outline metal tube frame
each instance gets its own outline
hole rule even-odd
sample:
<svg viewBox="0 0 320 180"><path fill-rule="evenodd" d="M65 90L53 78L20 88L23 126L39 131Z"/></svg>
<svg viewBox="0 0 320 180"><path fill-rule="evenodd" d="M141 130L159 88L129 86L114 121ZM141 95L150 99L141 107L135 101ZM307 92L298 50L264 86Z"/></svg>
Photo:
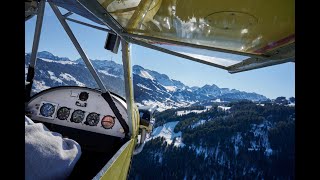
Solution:
<svg viewBox="0 0 320 180"><path fill-rule="evenodd" d="M248 62L253 58L259 61L267 59L271 60L271 64L278 64L283 62L272 61L274 59L273 55L267 54L260 54L262 55L248 53L218 48L213 47L194 44L172 40L158 38L149 36L127 33L125 29L105 10L99 2L95 1L78 0L80 4L107 26L111 28L115 32L123 39L129 42L153 49L187 59L205 64L224 69L229 71L229 73L241 72L235 69L234 70L234 65L230 66L223 66L216 64L204 61L200 59L188 56L175 52L162 48L156 46L142 41L134 38L139 38L152 41L163 42L179 45L196 48L198 48L228 53L246 56L251 57L236 64L234 64L241 67L242 62ZM258 69L261 66L257 66ZM254 67L250 69L255 69ZM290 61L292 60L287 60Z"/></svg>
<svg viewBox="0 0 320 180"><path fill-rule="evenodd" d="M33 43L31 55L30 60L30 64L29 66L34 68L36 63L36 58L38 50L39 43L41 34L41 30L42 26L44 13L45 7L45 0L41 0L39 3L39 8L37 13L37 17L35 31Z"/></svg>
<svg viewBox="0 0 320 180"><path fill-rule="evenodd" d="M130 42L134 43L140 40L133 41L132 37L142 38L144 39L170 43L184 46L198 48L216 51L234 54L252 57L268 57L264 55L257 55L244 52L235 51L212 47L182 42L172 40L162 39L154 37L132 34L127 33L125 30L101 5L98 1L94 1L78 0L79 3L96 17L107 26L109 27L115 32L123 39L124 39L128 42ZM129 29L132 28L131 26Z"/></svg>
<svg viewBox="0 0 320 180"><path fill-rule="evenodd" d="M228 72L232 74L235 73L242 72L259 68L267 67L268 66L280 64L288 62L293 62L295 57L295 43L292 43L285 46L279 48L275 50L268 52L269 58L249 58L239 63L232 65L227 68ZM251 64L256 64L255 66L251 66Z"/></svg>
<svg viewBox="0 0 320 180"><path fill-rule="evenodd" d="M131 61L131 51L129 43L127 42L123 39L121 39L122 51L122 57L124 73L124 79L126 98L127 107L128 119L128 124L130 131L131 133L132 131L132 135L135 136L135 133L133 128L133 124L134 118L133 119L134 109L134 102L133 83L133 79Z"/></svg>
<svg viewBox="0 0 320 180"><path fill-rule="evenodd" d="M197 48L202 47L202 49L213 50L209 47L200 45L184 43L185 42L179 42L171 40L168 40L152 37L147 36L130 34L126 33L122 33L122 36L129 38L129 42L130 42L146 47L179 57L187 59L204 64L219 68L226 70L231 74L250 70L284 63L294 61L294 57L289 56L282 60L274 61L279 58L276 52L269 52L268 54L258 55L254 55L246 53L240 52L235 53L231 52L227 52L230 50L216 50L216 51L235 54L249 56L249 58L230 66L224 66L210 62L206 61L186 55L153 45L137 39L131 37L137 37L148 40L160 42L164 42L191 47ZM289 44L277 50L278 51L280 50L294 48L293 44ZM253 62L258 63L260 64L252 67L247 66Z"/></svg>
<svg viewBox="0 0 320 180"><path fill-rule="evenodd" d="M160 42L164 42L188 47L199 48L209 50L241 55L250 57L234 65L241 66L243 62L247 62L254 58L259 61L269 59L274 63L270 64L277 64L281 62L272 61L272 59L274 59L273 55L267 54L260 54L262 55L248 53L218 48L213 47L194 44L172 40L158 38L149 36L127 33L125 29L107 12L105 8L103 8L99 2L93 1L79 0L80 4L107 26L108 26L122 38L128 42L140 45L149 48L187 59L209 65L215 67L224 69L229 71L229 73L239 72L232 68L235 66L223 66L188 56L169 50L162 48L156 46L142 41L136 38ZM257 66L258 69L261 66ZM254 67L250 69L255 69Z"/></svg>
<svg viewBox="0 0 320 180"><path fill-rule="evenodd" d="M65 20L65 19L61 13L57 6L50 2L49 3L49 4L66 32L72 42L83 60L88 68L91 74L97 83L103 93L104 93L108 92L102 81L91 63L91 62L87 56L86 55L76 38L72 32L71 28L69 26Z"/></svg>
<svg viewBox="0 0 320 180"><path fill-rule="evenodd" d="M165 42L179 45L191 47L204 49L216 51L229 53L247 56L254 57L264 57L264 55L257 55L248 53L229 50L217 48L206 46L176 41L172 40L162 39L154 37L147 36L127 33L123 27L104 9L98 1L94 1L78 0L79 3L86 9L90 12L102 22L106 25L108 26L121 37L127 41L129 42L133 42L132 37L143 38L143 39L152 40L159 42ZM133 27L127 27L130 29ZM134 42L139 41L138 39Z"/></svg>
<svg viewBox="0 0 320 180"><path fill-rule="evenodd" d="M116 33L109 29L104 28L97 26L87 23L77 20L70 18L65 18L65 19L70 21L76 23L86 26L99 30L107 32L111 34L115 34L116 36Z"/></svg>
<svg viewBox="0 0 320 180"><path fill-rule="evenodd" d="M133 117L134 113L134 107L133 109L134 103L134 96L133 92L131 63L130 54L130 48L129 44L130 40L127 36L122 36L122 32L126 32L125 31L121 25L104 9L98 1L94 1L78 0L78 2L98 19L102 22L114 32L118 34L121 38L122 50L122 57L124 72L124 79L126 95L126 99L128 115L128 125L131 133L132 132L133 137L134 135L135 137L133 126L134 121Z"/></svg>
<svg viewBox="0 0 320 180"><path fill-rule="evenodd" d="M134 39L129 35L132 35L125 32L125 31L113 18L99 3L95 1L91 1L79 0L79 3L96 17L102 22L106 25L108 26L115 32L123 39L127 41L135 44L163 52L176 56L189 59L190 60L197 62L206 64L215 67L221 68L227 70L227 67L212 63L204 61L200 59L195 58L185 55L172 51L146 43L142 41L139 41Z"/></svg>
<svg viewBox="0 0 320 180"><path fill-rule="evenodd" d="M229 66L223 66L205 61L185 55L169 50L155 46L156 45L149 44L140 40L134 39L134 37L154 41L161 42L165 42L189 47L198 48L216 51L234 54L248 56L251 58L269 58L265 55L257 55L248 53L229 50L194 44L182 42L171 40L162 39L148 36L132 34L127 33L123 27L107 12L105 8L103 8L99 2L95 1L78 0L79 3L86 9L107 26L119 35L120 37L128 42L136 44L156 50L187 59L209 65L214 67L221 68L225 70L229 70Z"/></svg>
<svg viewBox="0 0 320 180"><path fill-rule="evenodd" d="M79 3L92 14L103 23L113 31L117 33L119 35L124 39L128 39L127 38L123 38L121 35L122 32L126 32L125 31L121 25L103 8L99 2L94 0L92 1L82 0L78 0Z"/></svg>
<svg viewBox="0 0 320 180"><path fill-rule="evenodd" d="M138 45L142 46L159 51L169 54L179 57L187 59L200 63L215 67L220 68L226 70L228 70L228 67L217 64L210 62L206 61L186 55L176 52L163 48L157 46L151 45L142 41L140 41L132 39L131 42Z"/></svg>
<svg viewBox="0 0 320 180"><path fill-rule="evenodd" d="M26 81L29 82L25 87L25 100L26 102L29 101L31 94L35 72L35 67L36 63L37 55L39 44L43 19L45 7L45 0L41 0L39 3L39 7L37 13L37 17L34 36L33 42L32 49L29 66L28 68L28 72Z"/></svg>
<svg viewBox="0 0 320 180"><path fill-rule="evenodd" d="M276 56L271 54L269 58L261 57L254 58L256 57L254 57L248 58L236 64L229 66L224 66L210 62L206 61L186 55L176 52L157 46L149 44L145 42L133 39L131 39L131 42L138 45L142 46L159 51L176 56L194 61L200 63L226 70L231 74L250 70L268 66L280 64L294 61L294 58L291 57L280 61L276 61L272 60L272 58L276 58ZM254 63L258 63L260 64L254 67L248 67L246 66L251 64L254 59Z"/></svg>
<svg viewBox="0 0 320 180"><path fill-rule="evenodd" d="M66 18L74 13L70 11L63 15L64 18Z"/></svg>
<svg viewBox="0 0 320 180"><path fill-rule="evenodd" d="M163 42L178 45L195 48L204 49L208 50L221 52L233 54L245 56L254 57L268 57L264 55L260 55L243 52L230 50L207 46L197 44L193 44L179 41L172 40L159 38L155 37L142 35L135 34L129 33L131 34L124 32L126 33L121 33L121 35L126 37L133 38L137 38L154 41L159 42ZM136 40L139 41L141 40Z"/></svg>
<svg viewBox="0 0 320 180"><path fill-rule="evenodd" d="M233 68L227 71L232 74L236 73L243 72L255 69L260 68L266 67L274 65L281 64L289 62L294 62L294 59L289 58L289 59L280 60L274 61L270 60L270 61L262 59L260 60L259 64L254 67L250 67L250 65L246 66L247 65L243 65L242 67L237 68ZM251 60L253 59L248 59Z"/></svg>

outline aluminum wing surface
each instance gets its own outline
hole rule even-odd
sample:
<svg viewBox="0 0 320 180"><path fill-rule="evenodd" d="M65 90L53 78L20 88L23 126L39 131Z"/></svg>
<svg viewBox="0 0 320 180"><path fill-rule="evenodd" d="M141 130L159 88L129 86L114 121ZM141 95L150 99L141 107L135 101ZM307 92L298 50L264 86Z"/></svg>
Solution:
<svg viewBox="0 0 320 180"><path fill-rule="evenodd" d="M57 5L65 8L72 2L76 2L76 8L80 4L86 11L91 13L91 15L83 14L83 16L91 19L92 15L99 21L110 27L115 32L128 41L134 43L157 50L227 70L232 73L254 69L277 64L294 61L295 55L295 4L294 0L284 0L280 1L276 0L263 1L249 0L187 0L189 1L180 0L67 0L63 1L51 0Z"/></svg>

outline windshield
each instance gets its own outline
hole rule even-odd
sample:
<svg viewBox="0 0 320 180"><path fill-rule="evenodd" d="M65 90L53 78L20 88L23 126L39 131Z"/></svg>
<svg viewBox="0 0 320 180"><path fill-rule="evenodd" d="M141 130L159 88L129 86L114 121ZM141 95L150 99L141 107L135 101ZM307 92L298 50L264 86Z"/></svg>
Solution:
<svg viewBox="0 0 320 180"><path fill-rule="evenodd" d="M178 179L273 179L295 179L295 63L288 63L235 74L230 74L223 70L167 54L133 45L132 48L134 80L135 102L140 105L159 105L155 116L156 122L153 131L141 153L133 157L129 179Z"/></svg>
<svg viewBox="0 0 320 180"><path fill-rule="evenodd" d="M152 134L148 137L143 152L133 157L128 179L277 179L295 179L295 76L294 63L288 63L235 74L230 74L224 70L171 55L136 45L132 45L132 73L135 104L139 106L154 105L159 106L155 115L156 121ZM33 86L33 94L51 87L72 85L99 88L73 45L48 6L47 5L36 65L36 74ZM124 97L123 71L120 47L117 55L103 49L107 33L69 22L70 25L83 48L107 89ZM229 66L241 61L246 57L228 54L178 46L169 46L165 44L158 44L157 46L225 66ZM25 62L26 74L29 63L35 20L34 18L26 22L26 47Z"/></svg>
<svg viewBox="0 0 320 180"><path fill-rule="evenodd" d="M52 87L63 86L83 86L96 89L100 89L82 59L56 17L49 6L46 6L41 35L35 68L35 75L31 94L33 94ZM81 25L72 22L68 22L73 32L99 76L105 86L108 90L125 98L125 94L123 78L123 71L121 55L112 53L104 49L104 44L108 33L102 31ZM30 59L36 18L34 17L26 22L25 40L25 75L27 75ZM77 15L70 16L85 22L95 24ZM64 9L60 8L63 13L67 13ZM94 37L90 35L95 34ZM93 38L87 38L91 36Z"/></svg>

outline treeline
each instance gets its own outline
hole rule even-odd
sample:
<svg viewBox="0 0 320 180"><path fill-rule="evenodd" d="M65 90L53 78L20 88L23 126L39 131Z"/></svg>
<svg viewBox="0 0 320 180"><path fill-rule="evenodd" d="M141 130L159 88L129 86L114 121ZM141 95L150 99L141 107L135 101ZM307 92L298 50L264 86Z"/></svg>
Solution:
<svg viewBox="0 0 320 180"><path fill-rule="evenodd" d="M175 132L184 131L188 130L189 129L195 124L201 120L205 120L210 121L218 117L223 117L227 115L228 113L224 111L217 108L218 107L214 107L209 110L202 113L197 114L195 113L191 113L187 115L182 116L179 118L184 120L180 120L180 121L177 125L174 130Z"/></svg>
<svg viewBox="0 0 320 180"><path fill-rule="evenodd" d="M144 150L138 155L133 158L129 179L228 179L295 179L295 108L287 106L267 103L263 106L247 101L235 102L228 104L232 108L228 111L221 111L215 106L211 110L198 114L190 114L178 117L174 115L176 110L168 110L157 114L158 117L162 117L164 123L166 117L172 121L180 120L174 131L182 131L182 141L187 145L182 148L167 144L163 138L157 138L150 141L146 144ZM192 126L201 120L208 120L203 124L192 128ZM238 136L242 137L237 140L234 138Z"/></svg>
<svg viewBox="0 0 320 180"><path fill-rule="evenodd" d="M170 109L160 112L156 111L155 114L156 123L155 121L155 127L163 125L165 123L175 121L181 121L186 119L186 118L195 116L195 113L190 113L186 115L180 116L177 115L177 111L197 110L203 110L206 108L203 106L198 105L198 106L185 107L181 108L174 109Z"/></svg>

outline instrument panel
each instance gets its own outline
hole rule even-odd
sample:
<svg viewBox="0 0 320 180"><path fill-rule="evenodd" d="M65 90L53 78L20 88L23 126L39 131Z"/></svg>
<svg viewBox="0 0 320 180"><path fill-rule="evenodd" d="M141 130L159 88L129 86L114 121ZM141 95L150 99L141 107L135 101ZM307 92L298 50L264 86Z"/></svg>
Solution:
<svg viewBox="0 0 320 180"><path fill-rule="evenodd" d="M26 110L30 118L37 121L60 125L73 128L119 137L123 138L125 136L123 128L114 114L106 100L102 96L100 91L84 87L56 87L41 92L32 97L30 101L28 102ZM126 108L127 109L125 101L121 98L111 93L112 97L123 118L127 121L128 117Z"/></svg>

